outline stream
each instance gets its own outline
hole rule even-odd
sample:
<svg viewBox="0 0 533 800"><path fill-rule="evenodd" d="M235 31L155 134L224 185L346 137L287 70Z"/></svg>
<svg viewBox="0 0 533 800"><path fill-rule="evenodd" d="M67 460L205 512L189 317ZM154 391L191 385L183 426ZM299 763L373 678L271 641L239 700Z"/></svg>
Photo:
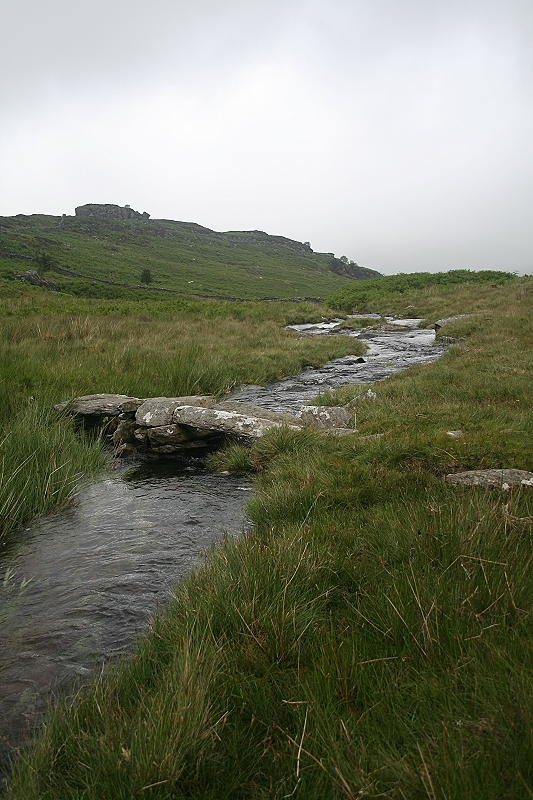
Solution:
<svg viewBox="0 0 533 800"><path fill-rule="evenodd" d="M177 462L144 462L122 467L77 493L76 503L67 509L34 522L18 537L14 537L0 555L0 791L3 774L8 775L11 756L39 725L51 698L90 678L105 663L128 650L145 630L155 611L171 597L174 585L200 561L208 547L228 533L236 536L246 530L245 509L252 487L247 477L210 473L198 459L184 465ZM317 395L346 384L374 383L410 366L435 361L446 349L435 343L435 331L415 328L421 320L389 320L397 329L338 329L340 321L289 327L305 335L341 334L361 338L369 347L364 357L347 356L263 387L246 385L233 392L230 399L245 400L276 411L294 412Z"/></svg>

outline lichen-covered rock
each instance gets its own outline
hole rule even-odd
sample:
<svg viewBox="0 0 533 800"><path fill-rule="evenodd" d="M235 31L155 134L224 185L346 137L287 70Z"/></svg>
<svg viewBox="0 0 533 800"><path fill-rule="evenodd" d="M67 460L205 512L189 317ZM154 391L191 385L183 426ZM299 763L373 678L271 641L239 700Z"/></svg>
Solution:
<svg viewBox="0 0 533 800"><path fill-rule="evenodd" d="M55 411L65 411L73 416L116 416L127 411L133 411L145 401L140 398L130 397L126 395L116 394L94 394L79 397L72 401L63 402L54 406Z"/></svg>
<svg viewBox="0 0 533 800"><path fill-rule="evenodd" d="M496 469L474 470L458 473L449 474L445 476L445 480L455 484L493 487L507 489L518 486L533 486L533 473L522 470L510 468L511 469Z"/></svg>
<svg viewBox="0 0 533 800"><path fill-rule="evenodd" d="M185 405L174 409L173 420L176 424L189 426L199 430L209 430L248 439L255 439L259 438L272 428L279 427L287 423L276 421L225 410L213 408L203 408L196 406ZM302 427L297 425L288 425L296 430Z"/></svg>
<svg viewBox="0 0 533 800"><path fill-rule="evenodd" d="M172 398L162 397L148 398L139 407L136 412L135 418L138 425L152 427L157 427L167 425L173 424L173 413L176 408L187 405L201 407L208 407L212 405L216 402L214 397L208 396L185 396Z"/></svg>
<svg viewBox="0 0 533 800"><path fill-rule="evenodd" d="M292 414L272 411L264 407L249 402L236 400L225 400L216 403L213 407L214 408L226 411L231 411L277 422L285 422L292 425L301 425L300 417Z"/></svg>
<svg viewBox="0 0 533 800"><path fill-rule="evenodd" d="M309 405L303 407L299 415L301 420L304 424L319 428L328 430L333 429L349 429L355 415L343 406L317 406Z"/></svg>

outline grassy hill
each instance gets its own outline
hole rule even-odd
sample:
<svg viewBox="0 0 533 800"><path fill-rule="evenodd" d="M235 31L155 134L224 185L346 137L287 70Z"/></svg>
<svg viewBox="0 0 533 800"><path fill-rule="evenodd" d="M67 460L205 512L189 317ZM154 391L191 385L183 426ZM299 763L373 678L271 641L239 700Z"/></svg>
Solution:
<svg viewBox="0 0 533 800"><path fill-rule="evenodd" d="M308 245L280 236L273 236L260 231L234 231L219 233L197 224L164 220L147 221L37 215L18 215L14 217L0 217L0 277L7 277L36 267L36 256L43 253L53 265L46 277L63 291L87 297L137 297L139 292L99 282L114 281L135 286L140 284L142 270L149 270L153 282L142 291L156 297L165 295L152 289L162 288L208 295L227 295L246 298L257 297L326 296L359 278L377 277L380 273L353 265L347 268L330 253L315 253ZM58 273L57 267L79 273L82 277Z"/></svg>

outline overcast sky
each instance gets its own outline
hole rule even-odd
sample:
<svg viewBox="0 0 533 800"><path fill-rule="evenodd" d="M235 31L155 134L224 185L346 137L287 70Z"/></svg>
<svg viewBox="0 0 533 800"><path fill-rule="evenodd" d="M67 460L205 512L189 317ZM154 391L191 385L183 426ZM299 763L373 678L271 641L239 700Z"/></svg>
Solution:
<svg viewBox="0 0 533 800"><path fill-rule="evenodd" d="M495 267L533 273L533 0L142 0L27 0L16 3L0 0L2 28L0 104L0 213L74 213L74 206L90 202L126 203L155 217L194 221L218 230L259 229L310 242L315 250L333 251L385 272Z"/></svg>

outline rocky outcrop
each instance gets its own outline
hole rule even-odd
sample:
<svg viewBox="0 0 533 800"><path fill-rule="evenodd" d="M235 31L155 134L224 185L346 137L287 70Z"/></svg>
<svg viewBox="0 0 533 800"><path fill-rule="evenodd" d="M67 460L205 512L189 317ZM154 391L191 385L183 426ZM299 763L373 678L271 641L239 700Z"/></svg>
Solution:
<svg viewBox="0 0 533 800"><path fill-rule="evenodd" d="M35 270L30 270L17 274L13 276L15 280L21 281L29 284L35 286L49 290L50 291L61 291L56 285L49 281L38 272Z"/></svg>
<svg viewBox="0 0 533 800"><path fill-rule="evenodd" d="M148 220L150 216L147 212L137 212L128 205L124 207L112 204L86 204L75 208L75 216L77 217L107 219L132 219L144 221Z"/></svg>
<svg viewBox="0 0 533 800"><path fill-rule="evenodd" d="M533 487L533 473L527 471L511 468L505 469L496 469L474 470L458 473L454 473L446 475L445 480L448 482L461 485L491 487L495 488L508 489L512 487L526 486Z"/></svg>
<svg viewBox="0 0 533 800"><path fill-rule="evenodd" d="M109 437L114 446L116 454L141 453L162 456L176 455L211 450L221 445L227 437L252 442L273 428L286 427L296 430L312 426L336 435L355 433L353 429L347 427L353 415L342 407L307 407L298 415L279 413L249 403L229 400L219 402L212 396L159 397L146 399L113 394L87 395L55 406L55 410L72 416L86 428L95 428Z"/></svg>

